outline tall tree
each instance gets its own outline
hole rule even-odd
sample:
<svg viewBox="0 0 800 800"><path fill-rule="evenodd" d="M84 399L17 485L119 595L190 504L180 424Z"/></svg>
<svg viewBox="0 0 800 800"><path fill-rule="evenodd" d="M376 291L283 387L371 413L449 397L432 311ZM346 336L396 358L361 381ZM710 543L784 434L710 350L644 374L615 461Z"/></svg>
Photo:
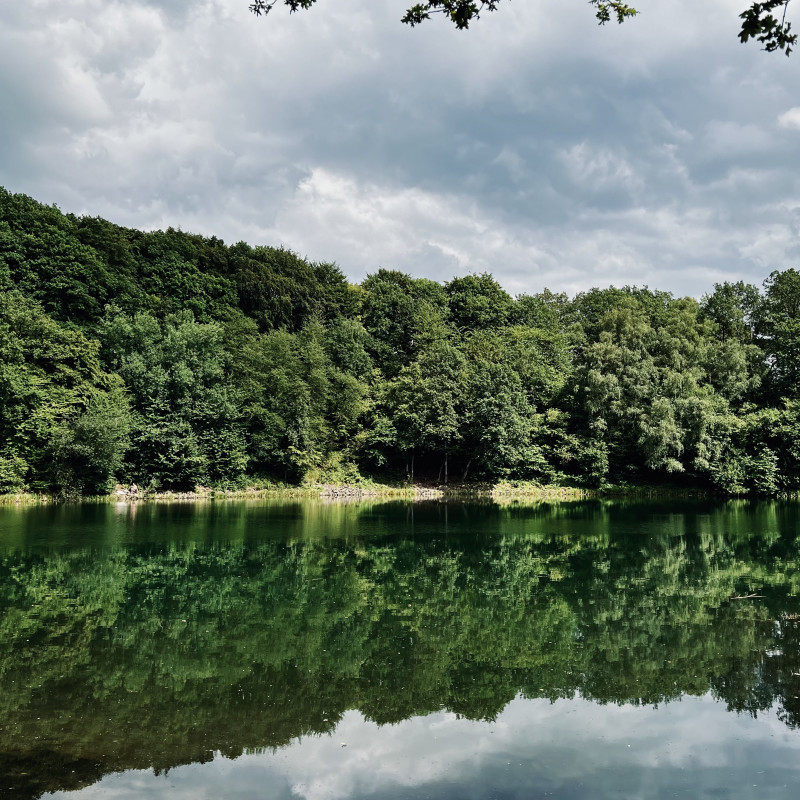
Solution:
<svg viewBox="0 0 800 800"><path fill-rule="evenodd" d="M397 433L397 446L408 457L409 471L413 478L414 458L418 452L439 455L442 459L442 474L447 482L449 455L458 447L461 433L463 389L465 361L461 351L447 343L442 342L434 344L423 352L418 359L402 369L396 378L389 383L386 390L387 415L392 419Z"/></svg>
<svg viewBox="0 0 800 800"><path fill-rule="evenodd" d="M758 315L757 331L760 335L762 346L767 354L770 368L768 379L768 384L774 402L783 397L797 399L800 395L800 273L795 268L782 271L774 271L765 282L765 296Z"/></svg>
<svg viewBox="0 0 800 800"><path fill-rule="evenodd" d="M133 412L132 445L126 456L125 476L152 488L191 489L197 484L237 485L244 476L247 460L239 390L230 379L230 356L224 348L223 327L218 323L197 323L189 310L160 320L151 314L140 312L132 316L110 311L102 327L103 356L107 364L122 377L131 395Z"/></svg>
<svg viewBox="0 0 800 800"><path fill-rule="evenodd" d="M394 377L403 366L407 366L429 346L447 339L450 335L448 299L441 284L425 279L416 279L397 271L381 269L374 274L368 276L361 286L364 292L362 304L362 315L364 327L372 338L371 350L377 364L387 377Z"/></svg>
<svg viewBox="0 0 800 800"><path fill-rule="evenodd" d="M47 316L40 305L16 291L0 292L0 491L18 491L25 488L64 493L102 493L108 490L128 442L128 404L121 378L104 371L98 357L98 343Z"/></svg>
<svg viewBox="0 0 800 800"><path fill-rule="evenodd" d="M491 275L486 273L479 275L471 275L455 278L445 285L452 322L462 332L490 329L496 329L507 326L513 317L514 305L512 298L508 295Z"/></svg>

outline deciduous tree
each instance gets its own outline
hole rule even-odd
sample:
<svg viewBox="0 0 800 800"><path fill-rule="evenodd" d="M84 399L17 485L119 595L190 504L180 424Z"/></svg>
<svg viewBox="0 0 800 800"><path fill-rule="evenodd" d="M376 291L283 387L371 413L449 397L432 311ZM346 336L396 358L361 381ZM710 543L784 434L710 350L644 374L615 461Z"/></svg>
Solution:
<svg viewBox="0 0 800 800"><path fill-rule="evenodd" d="M739 15L742 21L739 37L743 43L753 39L764 45L766 51L782 51L788 56L797 40L797 35L791 32L791 23L786 18L789 0L757 0ZM445 17L459 29L466 29L484 13L496 11L504 0L428 0L408 7L401 22L414 26L428 20L435 14ZM621 0L587 0L593 6L597 20L602 25L613 19L620 23L641 13ZM276 5L280 4L279 0L254 0L250 4L250 10L258 16L265 15ZM310 8L317 0L282 0L291 12Z"/></svg>

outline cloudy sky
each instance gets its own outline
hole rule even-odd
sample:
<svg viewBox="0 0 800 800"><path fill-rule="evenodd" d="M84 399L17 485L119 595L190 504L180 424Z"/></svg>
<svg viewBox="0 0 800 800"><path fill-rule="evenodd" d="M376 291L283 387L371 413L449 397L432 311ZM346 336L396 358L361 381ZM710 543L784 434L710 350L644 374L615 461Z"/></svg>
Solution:
<svg viewBox="0 0 800 800"><path fill-rule="evenodd" d="M398 22L410 0L319 0L317 8L290 16L282 7L261 20L250 15L247 0L7 0L0 7L0 185L75 213L102 216L123 225L147 229L171 226L235 241L286 246L313 260L335 261L353 281L383 266L443 280L465 273L491 271L511 293L639 283L699 297L719 280L762 281L771 270L800 266L800 53L790 58L738 43L738 15L748 0L641 0L639 18L599 29L586 0L514 0L462 33L438 18L414 30Z"/></svg>

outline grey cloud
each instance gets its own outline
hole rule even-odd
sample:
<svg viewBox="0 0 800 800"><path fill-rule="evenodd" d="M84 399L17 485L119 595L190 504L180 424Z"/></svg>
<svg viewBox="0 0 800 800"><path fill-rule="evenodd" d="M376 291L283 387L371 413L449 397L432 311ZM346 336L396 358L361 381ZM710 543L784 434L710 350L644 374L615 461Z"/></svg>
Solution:
<svg viewBox="0 0 800 800"><path fill-rule="evenodd" d="M719 0L678 0L622 27L597 30L587 9L564 10L559 0L511 5L462 34L437 21L412 31L398 23L398 9L350 0L321 3L312 11L289 16L281 9L265 21L249 16L245 0L210 0L198 5L152 0L114 4L52 1L34 9L19 4L0 13L0 99L9 111L0 121L0 183L69 210L106 216L122 224L151 228L173 225L226 239L285 244L314 259L335 260L355 279L383 264L442 279L473 269L489 269L512 291L535 290L543 284L572 290L609 282L645 283L697 296L724 277L759 280L799 251L794 209L800 206L800 182L794 169L800 144L796 126L795 65L724 38L708 38L703 26L728 10Z"/></svg>

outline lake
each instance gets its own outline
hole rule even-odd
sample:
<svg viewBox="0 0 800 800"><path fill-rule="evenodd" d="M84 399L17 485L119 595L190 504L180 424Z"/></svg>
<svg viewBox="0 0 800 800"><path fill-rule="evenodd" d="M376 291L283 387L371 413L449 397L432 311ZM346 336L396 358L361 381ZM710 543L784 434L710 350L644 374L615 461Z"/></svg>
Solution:
<svg viewBox="0 0 800 800"><path fill-rule="evenodd" d="M800 504L773 502L630 501L521 504L379 501L345 503L252 501L69 505L0 509L0 798L301 798L305 800L440 798L760 798L797 798L800 788Z"/></svg>

